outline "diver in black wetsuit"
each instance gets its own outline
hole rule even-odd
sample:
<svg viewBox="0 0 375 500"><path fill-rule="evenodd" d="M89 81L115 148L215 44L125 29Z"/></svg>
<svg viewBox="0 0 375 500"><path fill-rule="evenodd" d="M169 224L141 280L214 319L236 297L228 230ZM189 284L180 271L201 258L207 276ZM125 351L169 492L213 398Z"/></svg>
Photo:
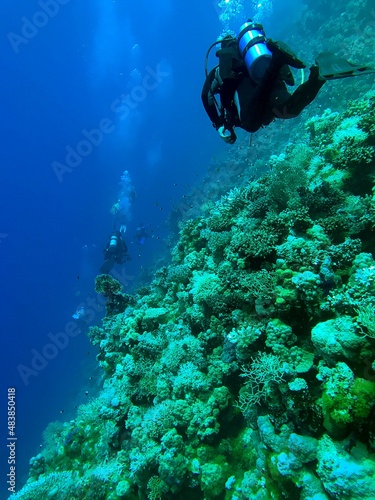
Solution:
<svg viewBox="0 0 375 500"><path fill-rule="evenodd" d="M129 256L127 246L121 235L121 231L114 231L106 247L103 252L104 254L104 262L100 269L100 273L104 274L108 274L112 269L115 263L122 264L125 260L129 260Z"/></svg>
<svg viewBox="0 0 375 500"><path fill-rule="evenodd" d="M372 68L362 65L353 65L343 58L327 52L319 55L316 59L316 65L311 66L308 80L300 85L293 94L289 93L286 85L294 85L294 79L289 66L299 69L305 68L305 64L296 56L286 44L266 39L262 26L249 20L241 28L238 37L227 36L222 40L211 45L206 55L206 79L202 91L202 99L204 107L213 125L226 143L232 144L236 141L235 127L240 127L251 133L256 132L260 127L268 125L276 118L286 119L298 116L306 106L314 100L320 89L327 80L342 78L375 72ZM219 65L208 73L207 68L208 55L213 46L221 42L221 47L216 54L219 58ZM220 98L220 106L215 99L216 93Z"/></svg>

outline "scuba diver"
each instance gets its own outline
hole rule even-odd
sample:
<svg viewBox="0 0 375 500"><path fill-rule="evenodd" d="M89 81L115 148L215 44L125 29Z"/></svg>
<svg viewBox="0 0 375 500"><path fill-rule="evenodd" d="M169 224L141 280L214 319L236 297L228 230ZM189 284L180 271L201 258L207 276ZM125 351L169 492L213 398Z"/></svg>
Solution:
<svg viewBox="0 0 375 500"><path fill-rule="evenodd" d="M147 230L147 226L145 225L139 225L136 230L136 232L135 236L137 240L138 243L143 245L145 242L146 238L147 238L150 236Z"/></svg>
<svg viewBox="0 0 375 500"><path fill-rule="evenodd" d="M111 209L111 213L115 215L115 225L118 224L120 229L118 230L122 233L125 233L127 228L128 213L121 211L121 200L118 200L113 206Z"/></svg>
<svg viewBox="0 0 375 500"><path fill-rule="evenodd" d="M233 144L236 140L235 127L240 127L251 133L255 132L260 128L269 124L277 118L286 119L293 118L299 115L305 107L311 103L327 80L340 79L375 72L375 70L365 65L355 65L342 58L328 52L321 53L316 59L316 65L311 66L309 78L296 89L292 95L286 88L295 84L290 67L303 70L306 66L286 44L266 38L262 25L249 20L241 26L238 38L229 35L211 45L206 54L205 66L206 78L202 91L202 101L206 112L221 138L228 144ZM217 43L222 45L216 53L220 63L208 73L207 64L210 51ZM220 106L215 97L216 93L220 98Z"/></svg>
<svg viewBox="0 0 375 500"><path fill-rule="evenodd" d="M104 255L104 262L100 269L100 274L109 274L113 267L115 263L122 264L126 260L130 260L126 243L123 239L120 230L114 230L106 247L103 251Z"/></svg>
<svg viewBox="0 0 375 500"><path fill-rule="evenodd" d="M125 233L126 229L127 222L131 219L131 209L136 199L136 192L130 178L129 172L125 170L121 177L121 183L120 181L121 190L117 201L111 209L111 213L115 216L115 224L119 224L120 232Z"/></svg>

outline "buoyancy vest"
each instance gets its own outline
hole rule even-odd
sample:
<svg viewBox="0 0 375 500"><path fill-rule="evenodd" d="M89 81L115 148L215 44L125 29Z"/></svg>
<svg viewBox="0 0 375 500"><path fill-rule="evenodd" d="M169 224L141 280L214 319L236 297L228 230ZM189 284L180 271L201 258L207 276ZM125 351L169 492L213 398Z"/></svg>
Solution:
<svg viewBox="0 0 375 500"><path fill-rule="evenodd" d="M231 39L222 41L222 48L216 51L216 55L219 60L219 64L216 70L215 77L220 95L222 105L227 109L232 108L233 102L234 94L240 80L247 76L247 72L246 67L238 49L236 39Z"/></svg>

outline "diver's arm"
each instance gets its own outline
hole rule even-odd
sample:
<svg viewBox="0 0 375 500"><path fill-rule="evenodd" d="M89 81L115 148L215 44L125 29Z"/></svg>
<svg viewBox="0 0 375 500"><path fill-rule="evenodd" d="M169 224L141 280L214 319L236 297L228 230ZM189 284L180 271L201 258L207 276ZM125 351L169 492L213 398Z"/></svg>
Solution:
<svg viewBox="0 0 375 500"><path fill-rule="evenodd" d="M212 84L215 78L215 72L216 68L212 69L207 77L203 87L201 96L204 108L212 123L215 128L217 129L225 123L222 117L220 117L215 103L214 94L212 90Z"/></svg>

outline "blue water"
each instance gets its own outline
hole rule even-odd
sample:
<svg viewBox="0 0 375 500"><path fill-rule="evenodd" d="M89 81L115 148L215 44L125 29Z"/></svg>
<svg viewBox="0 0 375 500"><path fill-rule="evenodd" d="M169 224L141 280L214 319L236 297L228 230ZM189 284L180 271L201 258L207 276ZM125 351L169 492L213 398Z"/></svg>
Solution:
<svg viewBox="0 0 375 500"><path fill-rule="evenodd" d="M1 63L0 94L2 114L1 125L0 223L1 317L1 471L8 470L6 442L6 400L8 387L16 387L17 490L27 478L28 460L39 451L43 430L50 421L73 417L76 406L96 392L98 381L94 350L83 332L75 337L39 370L22 379L19 366L30 368L34 355L50 343L49 335L64 331L80 303L95 300L94 279L103 260L102 252L112 231L113 215L109 212L120 191L119 181L124 170L129 171L137 195L126 234L131 259L125 268L130 286L155 259L167 253L165 239L169 233L167 221L171 210L204 174L211 157L220 147L201 106L200 93L204 78L203 63L206 49L222 30L215 2L183 2L139 0L131 2L95 0L89 2L65 1L47 22L21 43L9 33L20 35L24 23L41 11L41 2L18 0L1 6ZM67 147L77 151L78 143L100 126L107 130L76 167L56 173L51 165L66 164ZM139 223L149 225L153 235L140 247L133 237ZM116 112L120 97L131 93L136 86L141 94L134 93L133 108ZM156 86L142 94L144 78L159 71L163 74ZM7 497L3 472L0 486L1 498ZM97 310L92 324L99 323L103 313ZM270 18L269 29L277 31L278 23Z"/></svg>

